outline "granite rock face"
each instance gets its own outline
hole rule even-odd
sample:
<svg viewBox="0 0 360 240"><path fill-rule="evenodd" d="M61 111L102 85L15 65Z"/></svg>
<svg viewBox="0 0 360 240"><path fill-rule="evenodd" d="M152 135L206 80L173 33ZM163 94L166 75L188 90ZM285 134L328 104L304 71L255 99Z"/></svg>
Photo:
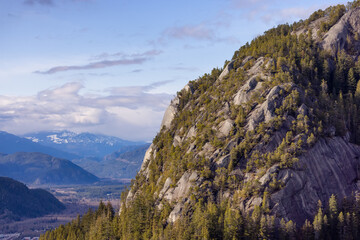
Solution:
<svg viewBox="0 0 360 240"><path fill-rule="evenodd" d="M307 152L302 155L299 160L298 168L294 169L285 169L278 172L277 178L282 181L285 185L281 190L271 195L271 208L273 213L288 220L292 220L301 225L307 219L311 219L317 211L317 203L319 199L325 204L333 193L340 199L353 193L360 190L358 183L360 179L360 146L349 143L347 140L340 137L322 138Z"/></svg>
<svg viewBox="0 0 360 240"><path fill-rule="evenodd" d="M360 8L356 8L351 10L342 16L340 20L333 26L331 28L325 35L323 40L321 44L323 48L332 52L335 54L339 51L345 48L347 44L347 38L349 38L350 42L354 42L354 36L360 33Z"/></svg>
<svg viewBox="0 0 360 240"><path fill-rule="evenodd" d="M239 90L236 94L234 98L234 104L236 105L240 105L245 103L249 101L250 99L254 94L256 92L261 88L262 83L258 81L258 77L260 80L260 77L256 76L252 76Z"/></svg>
<svg viewBox="0 0 360 240"><path fill-rule="evenodd" d="M171 102L164 115L161 130L167 133L173 148L183 148L183 154L189 156L195 162L201 160L208 161L207 169L194 170L188 164L183 172L179 171L177 176L159 176L154 196L158 209L166 202L172 207L166 221L173 224L184 212L190 201L194 189L213 194L210 198L218 202L224 199L236 200L237 208L244 212L251 213L255 207L263 204L263 195L273 182L280 182L280 187L270 192L268 206L272 215L296 222L297 226L301 226L306 219L311 219L317 211L317 204L319 200L325 205L333 193L340 199L360 190L360 146L350 143L349 138L336 136L335 127L330 125L323 129L323 135L318 135L312 147L306 142L307 136L304 131L300 133L295 130L297 119L315 118L312 101L317 101L316 96L308 99L306 90L297 82L273 81L276 76L272 69L276 65L277 58L244 56L239 60L229 62L217 79L210 83L218 87L227 82L229 73L240 74L240 82L225 101L217 102L220 94L228 94L219 90L218 95L214 94L201 95L196 83L189 84L182 90L199 97L193 100L193 107L182 106L179 111L180 100L178 96ZM347 39L352 39L356 33L360 33L360 9L355 9L346 13L324 36L312 33L312 37L325 49L336 52L347 47ZM260 165L259 169L246 169L252 153L272 155L283 142L290 142L279 158L285 156L292 144L296 145L301 140L300 153L296 153L297 163L290 166L282 166L279 159L268 165ZM234 189L219 190L214 187L216 179L221 174L236 180L240 187L247 184L258 189L257 193L242 196L240 200ZM179 129L173 129L172 121L180 110L189 113L196 109L194 118ZM157 146L151 145L145 156L143 165L139 174L143 174L145 184L149 179L149 162L156 157ZM246 152L233 151L252 142L246 142L247 133L261 140ZM213 139L202 140L204 133L203 119L211 119L213 125L205 127L208 132L214 132ZM310 24L309 28L319 29L322 21L326 21L329 17L323 17ZM235 110L242 107L246 113L238 120ZM137 194L131 190L126 202L130 202ZM278 66L280 71L286 72L293 71L286 66ZM306 34L307 29L300 29L295 35ZM219 104L216 112L206 109ZM211 105L201 104L205 99L209 102L216 100ZM288 133L296 135L287 141ZM280 108L286 105L292 105L285 110ZM251 160L258 161L264 160L260 157ZM257 131L260 127L267 128L262 131ZM236 165L230 165L234 160Z"/></svg>
<svg viewBox="0 0 360 240"><path fill-rule="evenodd" d="M168 107L165 112L164 115L160 128L166 127L164 128L170 128L171 123L174 118L177 111L177 108L179 104L179 98L177 97L173 99Z"/></svg>
<svg viewBox="0 0 360 240"><path fill-rule="evenodd" d="M234 61L232 61L228 63L221 74L220 75L218 80L221 81L226 77L233 68Z"/></svg>

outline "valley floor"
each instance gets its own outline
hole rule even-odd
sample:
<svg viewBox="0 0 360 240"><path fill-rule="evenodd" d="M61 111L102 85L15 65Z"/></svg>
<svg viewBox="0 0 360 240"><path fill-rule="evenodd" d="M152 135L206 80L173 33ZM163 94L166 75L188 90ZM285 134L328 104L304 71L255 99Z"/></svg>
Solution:
<svg viewBox="0 0 360 240"><path fill-rule="evenodd" d="M115 182L111 181L100 185L87 185L65 186L48 187L46 190L50 191L56 197L65 204L66 208L63 212L44 216L43 217L23 219L19 221L11 222L0 220L0 240L6 240L29 239L35 239L48 230L56 228L62 224L66 224L74 219L76 219L77 215L84 215L90 208L95 209L99 204L100 200L106 202L110 201L115 210L119 208L119 201L122 190L128 185L128 181Z"/></svg>

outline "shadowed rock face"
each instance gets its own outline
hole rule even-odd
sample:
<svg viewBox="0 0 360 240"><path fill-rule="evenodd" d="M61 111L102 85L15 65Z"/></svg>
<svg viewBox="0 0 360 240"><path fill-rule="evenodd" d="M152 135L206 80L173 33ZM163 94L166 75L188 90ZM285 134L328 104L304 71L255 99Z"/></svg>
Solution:
<svg viewBox="0 0 360 240"><path fill-rule="evenodd" d="M302 169L287 169L279 171L277 178L285 183L285 187L271 196L271 207L273 212L277 215L301 224L307 219L311 219L317 211L317 201L320 200L325 204L333 193L340 199L353 193L360 190L358 183L359 179L360 155L360 146L352 144L340 137L332 138L320 139L309 151L301 156L299 160L299 165Z"/></svg>

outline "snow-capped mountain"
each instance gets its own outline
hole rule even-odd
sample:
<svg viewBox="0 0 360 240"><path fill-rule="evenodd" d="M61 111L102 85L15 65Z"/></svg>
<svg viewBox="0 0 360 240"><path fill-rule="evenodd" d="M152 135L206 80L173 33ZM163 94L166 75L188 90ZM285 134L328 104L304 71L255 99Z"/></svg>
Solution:
<svg viewBox="0 0 360 240"><path fill-rule="evenodd" d="M117 137L103 135L99 134L87 133L77 133L69 131L44 131L42 132L32 133L24 135L24 137L32 141L46 146L50 146L54 148L60 149L64 151L71 152L83 157L102 157L115 151L121 151L121 149L125 149L130 146L139 145L144 144L144 142L133 142L121 139Z"/></svg>

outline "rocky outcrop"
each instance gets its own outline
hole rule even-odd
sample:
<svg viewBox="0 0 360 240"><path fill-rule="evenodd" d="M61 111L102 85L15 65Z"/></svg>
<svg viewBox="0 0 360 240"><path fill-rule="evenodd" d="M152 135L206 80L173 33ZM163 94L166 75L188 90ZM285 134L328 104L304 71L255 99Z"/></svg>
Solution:
<svg viewBox="0 0 360 240"><path fill-rule="evenodd" d="M191 138L196 136L196 129L194 126L190 128L186 136L187 139L191 139Z"/></svg>
<svg viewBox="0 0 360 240"><path fill-rule="evenodd" d="M227 168L230 160L230 154L226 155L222 157L221 157L216 161L216 165L219 169L220 168L222 167Z"/></svg>
<svg viewBox="0 0 360 240"><path fill-rule="evenodd" d="M252 76L239 90L234 97L234 104L236 105L240 105L245 103L249 101L256 91L260 89L262 84L260 81L259 83L260 77L256 75L257 76Z"/></svg>
<svg viewBox="0 0 360 240"><path fill-rule="evenodd" d="M194 92L193 84L191 83L189 83L186 85L185 86L183 89L186 91L190 91L191 93L195 93Z"/></svg>
<svg viewBox="0 0 360 240"><path fill-rule="evenodd" d="M220 75L218 79L220 81L222 81L229 73L233 68L233 65L235 61L232 61L228 63Z"/></svg>
<svg viewBox="0 0 360 240"><path fill-rule="evenodd" d="M300 36L300 34L304 34L304 35L308 34L308 31L311 30L312 39L313 39L316 41L320 41L322 40L320 35L318 33L319 29L320 31L321 25L322 23L328 21L329 17L330 16L324 16L310 23L309 26L300 28L293 32L293 34L295 34L298 36Z"/></svg>
<svg viewBox="0 0 360 240"><path fill-rule="evenodd" d="M192 171L186 171L176 184L176 187L170 188L171 180L170 178L167 179L162 190L161 191L159 197L165 199L171 203L176 202L175 206L170 214L169 213L168 222L174 223L178 219L182 212L185 203L190 192L191 187L200 185L202 179L195 171L191 172Z"/></svg>
<svg viewBox="0 0 360 240"><path fill-rule="evenodd" d="M160 129L164 128L162 127L169 128L170 128L171 123L174 118L177 111L177 110L179 103L179 98L177 97L175 97L171 102L170 104L166 110L164 114L164 116L161 125Z"/></svg>
<svg viewBox="0 0 360 240"><path fill-rule="evenodd" d="M139 172L145 176L148 176L149 174L149 170L148 166L150 163L152 157L156 155L156 152L152 143L147 150L145 154L144 159ZM135 195L133 188L131 188L126 198L126 204L131 202L133 199ZM120 205L119 214L121 211L121 207Z"/></svg>
<svg viewBox="0 0 360 240"><path fill-rule="evenodd" d="M196 182L200 180L199 176L196 172L192 172L188 171L183 174L183 175L176 184L176 188L169 188L164 195L164 199L168 200L169 202L176 201L187 196L191 186Z"/></svg>
<svg viewBox="0 0 360 240"><path fill-rule="evenodd" d="M251 75L257 74L261 72L262 72L263 65L265 62L265 58L263 57L259 57L255 62L253 66L248 70L248 74Z"/></svg>
<svg viewBox="0 0 360 240"><path fill-rule="evenodd" d="M276 86L271 89L271 91L267 94L266 99L262 104L258 105L248 118L248 122L247 127L248 130L254 130L257 125L261 122L269 122L275 115L275 111L276 107L280 105L282 99L280 96L280 92L282 88L280 86Z"/></svg>
<svg viewBox="0 0 360 240"><path fill-rule="evenodd" d="M172 100L171 101L164 114L160 128L161 130L164 126L167 129L169 129L172 121L174 118L178 110L179 102L180 101L178 96L177 96ZM184 88L180 91L186 92L190 92L192 95L194 91L192 83L188 83L188 84L184 86Z"/></svg>
<svg viewBox="0 0 360 240"><path fill-rule="evenodd" d="M270 168L266 174L259 181L265 185L269 182L271 174L278 172L277 179L283 182L284 186L281 190L271 195L271 204L270 208L273 213L288 220L292 220L296 222L301 226L306 219L311 219L317 211L317 203L319 199L325 204L333 193L340 199L353 193L360 190L358 183L360 179L360 146L352 144L340 137L329 138L321 139L307 152L301 156L297 168L279 170L277 166Z"/></svg>
<svg viewBox="0 0 360 240"><path fill-rule="evenodd" d="M217 136L220 138L223 137L228 136L231 130L233 129L234 125L234 121L230 119L228 119L223 121L219 124Z"/></svg>
<svg viewBox="0 0 360 240"><path fill-rule="evenodd" d="M253 59L255 58L252 56L248 56L244 58L242 62L240 67L242 67L247 63Z"/></svg>
<svg viewBox="0 0 360 240"><path fill-rule="evenodd" d="M360 33L360 8L356 8L351 10L344 15L334 26L332 26L330 30L325 34L324 39L321 44L324 49L330 51L335 54L340 50L345 48L347 42L347 38L349 38L350 42L354 42L354 36Z"/></svg>
<svg viewBox="0 0 360 240"><path fill-rule="evenodd" d="M167 178L162 189L159 194L159 198L161 199L163 198L165 193L169 190L170 186L172 183L172 182L171 178Z"/></svg>

